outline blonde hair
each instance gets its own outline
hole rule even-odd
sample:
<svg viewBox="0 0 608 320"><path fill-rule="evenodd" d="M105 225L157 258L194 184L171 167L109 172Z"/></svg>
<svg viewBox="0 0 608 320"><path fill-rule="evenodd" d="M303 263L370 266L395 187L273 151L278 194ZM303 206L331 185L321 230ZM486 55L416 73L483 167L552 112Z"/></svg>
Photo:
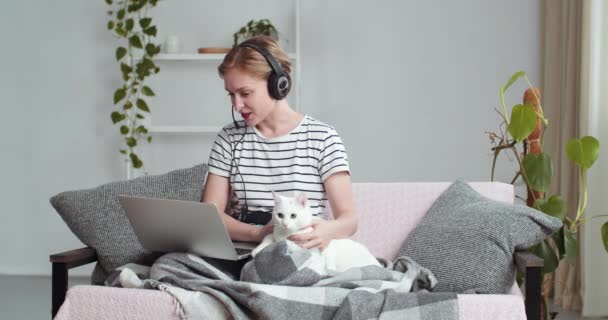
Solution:
<svg viewBox="0 0 608 320"><path fill-rule="evenodd" d="M235 46L231 50L225 57L223 61L218 67L218 72L222 79L226 72L232 69L238 69L258 78L267 80L272 72L272 68L262 54L252 48ZM265 36L257 36L247 40L247 42L262 47L266 48L280 65L284 73L289 77L291 73L291 63L288 56L271 37Z"/></svg>

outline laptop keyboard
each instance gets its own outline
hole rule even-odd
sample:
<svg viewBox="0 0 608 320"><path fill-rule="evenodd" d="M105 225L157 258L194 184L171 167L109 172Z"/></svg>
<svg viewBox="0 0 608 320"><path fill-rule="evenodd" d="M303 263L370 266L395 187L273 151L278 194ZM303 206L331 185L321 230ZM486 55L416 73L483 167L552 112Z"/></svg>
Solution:
<svg viewBox="0 0 608 320"><path fill-rule="evenodd" d="M251 249L235 248L237 255L241 255L250 254L252 250Z"/></svg>

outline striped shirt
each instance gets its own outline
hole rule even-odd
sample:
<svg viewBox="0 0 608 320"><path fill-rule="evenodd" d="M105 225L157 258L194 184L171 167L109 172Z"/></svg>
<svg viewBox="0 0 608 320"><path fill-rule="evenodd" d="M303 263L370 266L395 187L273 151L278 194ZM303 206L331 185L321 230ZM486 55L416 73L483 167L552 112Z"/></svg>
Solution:
<svg viewBox="0 0 608 320"><path fill-rule="evenodd" d="M314 215L320 215L326 207L327 198L323 182L334 173L342 171L350 172L346 151L341 139L335 129L309 116L305 115L299 125L289 133L275 138L266 138L254 127L249 127L241 120L238 128L232 123L224 127L219 133L211 150L209 160L209 172L229 179L232 192L227 212L238 219L240 211L246 203L249 211L260 211L271 212L274 205L272 191L290 196L296 191L303 191L307 193L310 206Z"/></svg>

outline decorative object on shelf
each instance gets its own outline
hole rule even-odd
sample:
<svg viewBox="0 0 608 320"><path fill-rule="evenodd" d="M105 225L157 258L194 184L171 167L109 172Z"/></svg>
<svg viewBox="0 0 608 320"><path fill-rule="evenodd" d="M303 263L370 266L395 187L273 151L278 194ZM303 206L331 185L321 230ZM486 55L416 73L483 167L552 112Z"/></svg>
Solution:
<svg viewBox="0 0 608 320"><path fill-rule="evenodd" d="M574 264L578 255L578 241L576 237L579 227L588 220L584 216L587 203L587 193L586 174L599 156L599 142L594 136L586 136L580 139L573 138L566 143L566 153L568 157L580 170L582 194L580 195L575 218L571 219L566 212L567 205L560 195L548 195L553 178L553 164L550 156L542 150L543 131L548 125L548 121L545 117L540 101L540 90L532 86L523 70L514 74L508 81L505 86L500 88L500 99L502 106L502 113L503 123L499 126L500 134L490 132L489 137L493 145L492 150L494 156L492 167L491 180L493 181L496 162L499 153L504 150L511 151L518 163L518 169L511 183L515 183L520 176L525 183L528 191L526 202L528 206L533 207L547 214L558 218L564 222L561 229L530 250L544 260L543 274L550 274L556 269L563 258ZM512 84L523 77L526 81L529 87L524 93L523 104L518 104L512 107L510 119L508 115L504 100L504 94ZM601 239L608 253L608 221L602 225ZM543 292L543 303L542 311L545 319L550 316L547 310L548 292ZM520 153L516 146L521 143L523 151ZM592 218L602 217L607 215L599 215Z"/></svg>
<svg viewBox="0 0 608 320"><path fill-rule="evenodd" d="M232 48L216 47L200 47L202 48L198 48L197 52L200 54L223 54L228 53L231 49Z"/></svg>
<svg viewBox="0 0 608 320"><path fill-rule="evenodd" d="M114 92L113 101L119 110L111 112L111 122L119 125L126 147L120 149L120 153L125 154L128 167L139 169L143 167L143 162L135 152L140 139L146 139L150 144L152 139L143 121L150 112L148 104L144 98L155 96L154 91L145 83L148 77L159 72L159 68L153 61L154 56L161 52L161 47L154 42L157 32L157 28L152 22L152 18L148 16L149 10L157 5L158 0L105 0L110 8L107 12L110 18L107 25L108 29L122 42L117 48L115 53L124 83Z"/></svg>
<svg viewBox="0 0 608 320"><path fill-rule="evenodd" d="M233 45L236 46L241 42L255 36L262 35L270 36L272 38L276 41L280 40L279 39L279 32L270 21L269 19L263 19L259 20L251 20L245 25L241 27L238 31L234 33L233 38L234 42Z"/></svg>
<svg viewBox="0 0 608 320"><path fill-rule="evenodd" d="M171 54L175 54L180 52L180 41L178 36L174 35L170 35L166 38L164 49L165 47L165 53Z"/></svg>

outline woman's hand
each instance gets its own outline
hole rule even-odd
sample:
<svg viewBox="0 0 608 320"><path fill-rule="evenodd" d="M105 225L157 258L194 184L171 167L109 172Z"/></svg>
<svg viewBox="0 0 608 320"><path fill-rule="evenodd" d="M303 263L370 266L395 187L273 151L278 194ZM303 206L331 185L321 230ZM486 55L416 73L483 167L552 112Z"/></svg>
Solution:
<svg viewBox="0 0 608 320"><path fill-rule="evenodd" d="M261 242L265 237L267 235L273 232L273 227L272 220L265 225L261 227L256 226L255 229L254 233L253 238L255 242Z"/></svg>
<svg viewBox="0 0 608 320"><path fill-rule="evenodd" d="M322 251L327 247L329 243L334 237L334 230L332 222L326 220L320 219L313 219L313 220L310 226L314 230L308 233L292 235L288 239L295 242L297 244L306 249L310 249L317 248Z"/></svg>

